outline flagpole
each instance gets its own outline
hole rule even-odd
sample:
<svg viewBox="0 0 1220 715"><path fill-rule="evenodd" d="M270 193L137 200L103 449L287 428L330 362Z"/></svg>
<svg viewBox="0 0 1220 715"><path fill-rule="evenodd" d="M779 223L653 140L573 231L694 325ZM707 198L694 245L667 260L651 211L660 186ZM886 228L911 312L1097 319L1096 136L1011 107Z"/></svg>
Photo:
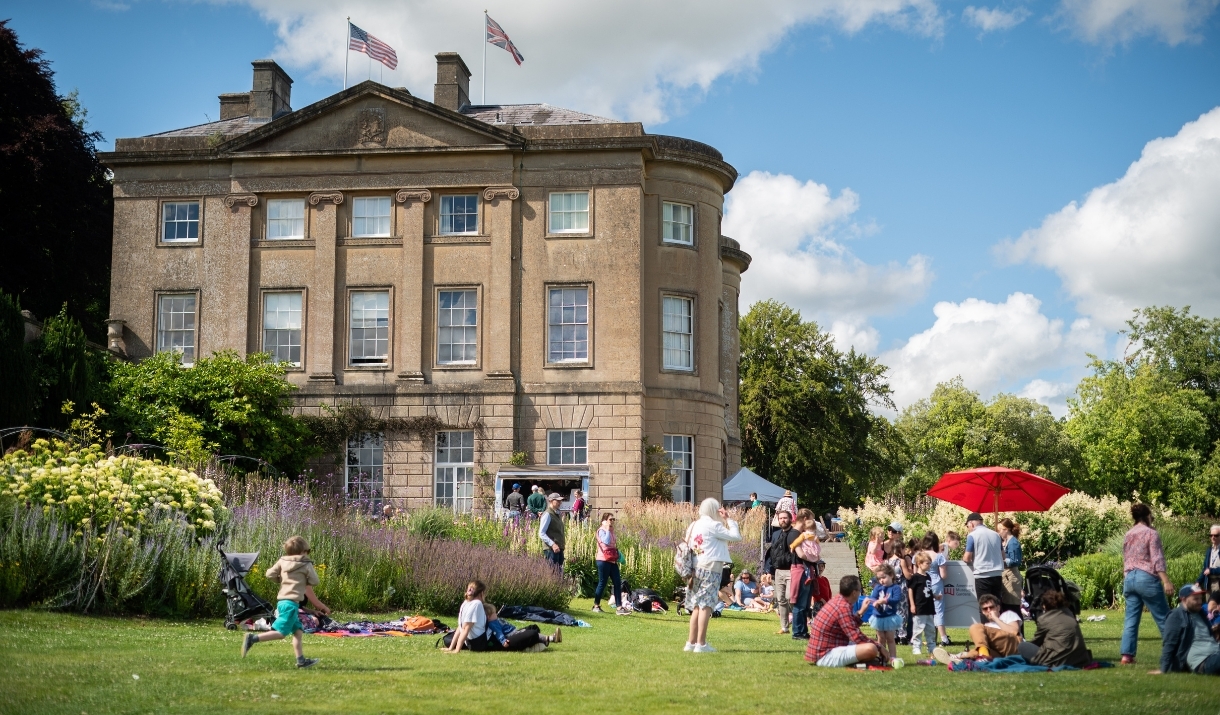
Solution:
<svg viewBox="0 0 1220 715"><path fill-rule="evenodd" d="M346 85L348 80L348 66L350 54L350 16L347 19L347 25L345 31L346 36L344 41L345 53L345 71L343 88L346 89Z"/></svg>
<svg viewBox="0 0 1220 715"><path fill-rule="evenodd" d="M485 20L483 36L483 56L482 79L482 99L481 104L486 105L486 69L487 47L486 35L487 33L487 11L485 8Z"/></svg>

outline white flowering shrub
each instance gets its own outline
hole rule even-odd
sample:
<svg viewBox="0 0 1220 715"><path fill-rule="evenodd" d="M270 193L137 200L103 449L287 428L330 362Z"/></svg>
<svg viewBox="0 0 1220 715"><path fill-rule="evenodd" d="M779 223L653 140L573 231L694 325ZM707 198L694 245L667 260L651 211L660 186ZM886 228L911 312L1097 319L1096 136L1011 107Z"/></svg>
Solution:
<svg viewBox="0 0 1220 715"><path fill-rule="evenodd" d="M225 509L220 491L211 479L202 479L192 472L156 461L128 455L109 456L97 445L77 449L65 443L38 439L27 450L15 450L0 459L0 504L42 507L44 513L56 512L59 520L78 528L105 527L113 521L125 529L134 529L154 516L180 513L199 536L214 532Z"/></svg>
<svg viewBox="0 0 1220 715"><path fill-rule="evenodd" d="M1130 525L1130 502L1117 500L1114 496L1093 497L1081 492L1072 492L1059 499L1048 512L1000 512L1000 518L1012 518L1021 528L1020 541L1027 564L1070 557L1097 552L1110 536ZM888 525L895 520L904 525L904 536L918 538L929 531L934 531L943 542L948 531L952 530L965 537L966 509L940 500L931 514L925 516L908 514L899 506L891 506L866 498L864 504L857 509L840 508L839 515L846 525L849 541L857 551L867 541L870 528ZM1162 516L1168 516L1168 511L1154 505L1154 510ZM985 513L986 520L991 526L991 513Z"/></svg>

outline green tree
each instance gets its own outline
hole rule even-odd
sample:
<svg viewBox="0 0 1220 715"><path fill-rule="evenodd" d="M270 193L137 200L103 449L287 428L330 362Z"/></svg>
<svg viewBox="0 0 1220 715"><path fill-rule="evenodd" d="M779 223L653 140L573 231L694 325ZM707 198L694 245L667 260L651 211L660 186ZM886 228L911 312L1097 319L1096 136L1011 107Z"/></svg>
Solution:
<svg viewBox="0 0 1220 715"><path fill-rule="evenodd" d="M1181 504L1179 492L1197 477L1209 451L1206 395L1202 390L1179 387L1152 363L1140 360L1128 362L1093 360L1093 373L1078 384L1076 396L1069 401L1070 413L1067 429L1080 446L1087 474L1082 486L1092 494L1110 494L1127 498L1137 490L1142 497L1163 500L1178 508Z"/></svg>
<svg viewBox="0 0 1220 715"><path fill-rule="evenodd" d="M291 474L299 470L307 459L316 453L307 427L289 413L289 395L296 388L284 379L284 368L264 354L254 354L243 360L235 352L227 351L197 360L191 368L183 367L177 354L162 352L139 363L112 363L109 389L116 436L128 431L137 439L159 443L191 460L209 453L234 454L260 458Z"/></svg>
<svg viewBox="0 0 1220 715"><path fill-rule="evenodd" d="M0 21L0 202L4 207L0 218L0 289L20 297L24 307L43 317L55 314L66 300L69 313L81 321L88 333L100 341L104 336L103 322L108 311L112 221L112 188L107 173L97 160L95 144L101 137L85 130L86 115L75 94L58 97L50 65L40 50L23 48L7 21Z"/></svg>
<svg viewBox="0 0 1220 715"><path fill-rule="evenodd" d="M902 490L908 496L923 495L943 473L982 466L1003 466L1031 472L1068 486L1074 482L1080 469L1079 450L1049 409L1033 400L1006 394L999 395L985 403L958 378L938 384L930 397L908 406L895 425L911 449L912 463L902 482Z"/></svg>
<svg viewBox="0 0 1220 715"><path fill-rule="evenodd" d="M34 404L30 363L24 341L25 335L25 326L19 302L4 292L0 290L0 428L28 425L32 420Z"/></svg>
<svg viewBox="0 0 1220 715"><path fill-rule="evenodd" d="M68 315L66 303L58 315L53 316L44 323L41 337L31 346L36 357L34 369L34 388L36 392L36 421L39 426L66 430L72 418L62 410L64 403L69 401L82 410L98 397L99 382L105 374L105 355L88 347L85 334L79 321Z"/></svg>
<svg viewBox="0 0 1220 715"><path fill-rule="evenodd" d="M894 484L906 465L906 448L886 418L874 413L872 407L894 408L889 387L885 379L885 368L873 358L851 351L844 353L837 350L830 335L821 331L816 323L802 321L800 313L775 300L756 303L741 320L740 415L743 461L764 477L801 494L803 504L820 511L857 503L877 484Z"/></svg>

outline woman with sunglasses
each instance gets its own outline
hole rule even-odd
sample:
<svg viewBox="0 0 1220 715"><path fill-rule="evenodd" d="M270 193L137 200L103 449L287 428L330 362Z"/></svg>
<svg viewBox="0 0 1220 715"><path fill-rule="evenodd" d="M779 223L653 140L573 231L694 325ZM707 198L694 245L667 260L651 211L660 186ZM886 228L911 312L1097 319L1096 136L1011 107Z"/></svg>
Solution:
<svg viewBox="0 0 1220 715"><path fill-rule="evenodd" d="M621 596L620 553L617 548L617 541L614 529L616 518L612 512L603 512L596 536L597 553L594 559L598 575L598 583L594 593L594 604L591 610L598 613L603 612L600 603L605 592L607 581L611 582L613 589L611 600L615 605L617 615L625 615L631 611L623 605Z"/></svg>

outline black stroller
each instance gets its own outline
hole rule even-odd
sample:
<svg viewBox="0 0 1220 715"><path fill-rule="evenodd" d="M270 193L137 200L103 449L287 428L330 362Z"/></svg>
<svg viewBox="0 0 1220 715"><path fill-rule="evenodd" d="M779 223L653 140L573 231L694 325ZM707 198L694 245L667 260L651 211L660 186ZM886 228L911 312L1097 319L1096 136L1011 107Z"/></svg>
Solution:
<svg viewBox="0 0 1220 715"><path fill-rule="evenodd" d="M251 590L244 578L258 558L259 553L227 553L222 549L223 541L216 546L222 560L222 567L219 574L223 592L226 598L227 612L225 623L226 629L234 630L244 620L263 618L274 619L276 614L273 605L260 597Z"/></svg>
<svg viewBox="0 0 1220 715"><path fill-rule="evenodd" d="M1080 594L1079 587L1074 583L1063 578L1057 570L1047 565L1036 565L1028 568L1025 577L1025 598L1028 604L1031 618L1035 619L1043 613L1042 603L1042 594L1049 590L1056 590L1063 593L1065 605L1078 617L1081 611Z"/></svg>

